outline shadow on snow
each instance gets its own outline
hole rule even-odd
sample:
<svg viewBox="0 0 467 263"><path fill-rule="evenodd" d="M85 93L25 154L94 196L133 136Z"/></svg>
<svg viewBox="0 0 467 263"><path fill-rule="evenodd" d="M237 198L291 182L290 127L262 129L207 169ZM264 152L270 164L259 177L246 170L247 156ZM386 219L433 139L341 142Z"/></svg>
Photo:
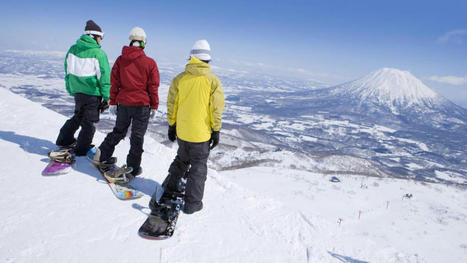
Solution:
<svg viewBox="0 0 467 263"><path fill-rule="evenodd" d="M362 261L360 260L354 259L350 257L345 256L330 252L329 250L328 252L332 257L336 258L342 262L345 263L370 263L366 261Z"/></svg>
<svg viewBox="0 0 467 263"><path fill-rule="evenodd" d="M23 150L34 154L45 155L49 152L57 148L55 144L47 140L37 138L24 135L21 135L11 131L0 131L0 139L14 143L18 144Z"/></svg>
<svg viewBox="0 0 467 263"><path fill-rule="evenodd" d="M37 138L24 135L21 135L11 131L0 131L0 139L18 144L24 151L35 154L46 156L48 152L57 149L57 146L53 143L47 140ZM77 171L93 177L98 181L107 184L107 183L102 177L99 172L89 160L85 157L76 157L76 162L72 166L73 169ZM136 177L131 181L131 185L136 189L149 196L152 196L156 189L161 187L159 183L151 179ZM40 160L47 163L51 160L48 158L44 158Z"/></svg>

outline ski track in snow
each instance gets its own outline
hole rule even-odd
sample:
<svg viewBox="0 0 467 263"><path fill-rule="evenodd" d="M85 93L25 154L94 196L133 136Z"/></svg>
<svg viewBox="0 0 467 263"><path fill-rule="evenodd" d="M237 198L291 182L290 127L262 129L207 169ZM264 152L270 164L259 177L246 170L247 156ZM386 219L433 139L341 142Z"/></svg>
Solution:
<svg viewBox="0 0 467 263"><path fill-rule="evenodd" d="M467 195L465 190L439 185L428 185L404 180L371 178L346 175L340 176L342 183L334 184L328 181L331 176L288 169L257 167L221 172L209 170L204 199L205 207L201 213L180 216L174 236L167 241L148 241L139 237L136 232L147 216L150 196L166 175L169 166L176 153L177 145L165 146L146 135L143 162L144 174L132 183L146 195L140 199L128 201L117 200L99 174L86 158L79 156L71 172L65 175L45 177L40 174L48 161L47 152L55 148L53 143L65 117L0 87L0 144L3 154L2 159L3 174L0 178L0 188L4 197L0 201L2 222L0 226L0 262L274 262L464 262L467 257ZM122 165L129 148L129 140L125 139L117 147L115 153ZM97 131L93 143L101 143L105 135ZM415 194L413 199L402 199L405 193Z"/></svg>

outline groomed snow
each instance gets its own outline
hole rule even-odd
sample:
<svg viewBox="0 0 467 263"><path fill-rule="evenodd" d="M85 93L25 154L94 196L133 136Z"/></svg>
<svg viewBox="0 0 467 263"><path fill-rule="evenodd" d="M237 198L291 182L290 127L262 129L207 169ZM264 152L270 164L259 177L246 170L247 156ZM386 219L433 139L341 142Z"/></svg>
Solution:
<svg viewBox="0 0 467 263"><path fill-rule="evenodd" d="M166 147L146 135L143 159L144 174L133 182L145 195L142 199L127 201L117 200L95 170L85 158L80 156L69 174L46 178L40 174L47 162L46 154L55 147L53 143L65 117L0 87L0 138L2 174L0 178L0 214L2 219L0 227L0 262L332 262L465 262L467 255L467 191L438 184L423 184L405 180L385 179L337 174L342 183L332 183L328 181L333 176L287 169L258 167L223 172L209 171L205 195L205 209L197 214L180 216L175 235L167 241L150 241L142 239L136 233L146 217L147 204L153 191L166 175L168 167L176 152L176 146ZM121 142L115 152L121 165L130 146L128 139ZM93 143L99 144L106 135L97 132ZM414 194L412 199L402 198L406 193Z"/></svg>

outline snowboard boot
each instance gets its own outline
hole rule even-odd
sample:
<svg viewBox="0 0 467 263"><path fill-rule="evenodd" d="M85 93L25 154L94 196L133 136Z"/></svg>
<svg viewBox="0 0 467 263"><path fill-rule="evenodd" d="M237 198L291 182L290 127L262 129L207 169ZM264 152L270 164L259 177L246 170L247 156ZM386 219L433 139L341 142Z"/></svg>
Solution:
<svg viewBox="0 0 467 263"><path fill-rule="evenodd" d="M95 148L95 145L94 144L90 144L88 147L83 150L84 149L79 149L75 147L75 152L76 156L86 156L88 152Z"/></svg>
<svg viewBox="0 0 467 263"><path fill-rule="evenodd" d="M97 164L101 167L106 167L115 165L117 161L117 158L115 157L110 157L110 158L104 161L98 163L100 164Z"/></svg>
<svg viewBox="0 0 467 263"><path fill-rule="evenodd" d="M69 144L65 145L56 145L61 149L72 149L76 147L77 145L77 140L75 139L73 139L73 142Z"/></svg>
<svg viewBox="0 0 467 263"><path fill-rule="evenodd" d="M100 167L108 167L113 165L117 162L117 158L115 157L110 157L109 159L101 161L100 159L101 155L101 151L99 148L95 148L94 158L93 158L92 162L96 165ZM92 147L91 150L93 149Z"/></svg>
<svg viewBox="0 0 467 263"><path fill-rule="evenodd" d="M143 170L141 166L139 168L135 169L133 169L131 173L127 176L131 178L129 179L132 179L137 176L142 174Z"/></svg>
<svg viewBox="0 0 467 263"><path fill-rule="evenodd" d="M192 203L188 202L184 204L183 209L183 213L188 214L192 214L201 210L202 210L203 206L203 203L201 202L196 202Z"/></svg>

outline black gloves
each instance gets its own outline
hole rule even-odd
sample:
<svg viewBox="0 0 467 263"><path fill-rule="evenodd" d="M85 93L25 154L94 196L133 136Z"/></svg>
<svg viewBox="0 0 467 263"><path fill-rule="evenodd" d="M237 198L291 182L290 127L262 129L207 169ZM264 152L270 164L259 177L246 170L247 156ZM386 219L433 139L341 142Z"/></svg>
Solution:
<svg viewBox="0 0 467 263"><path fill-rule="evenodd" d="M109 109L109 105L107 101L103 100L102 100L99 106L100 113L103 113L108 107Z"/></svg>
<svg viewBox="0 0 467 263"><path fill-rule="evenodd" d="M169 126L168 131L168 137L170 141L174 142L176 139L176 124Z"/></svg>
<svg viewBox="0 0 467 263"><path fill-rule="evenodd" d="M211 150L218 145L219 141L219 131L212 131L210 141L209 139L210 148Z"/></svg>
<svg viewBox="0 0 467 263"><path fill-rule="evenodd" d="M210 140L209 141L210 148L211 150L217 146L219 142L220 132L218 131L212 131ZM169 140L173 142L175 141L177 137L176 132L176 124L169 126L168 131L168 136Z"/></svg>

